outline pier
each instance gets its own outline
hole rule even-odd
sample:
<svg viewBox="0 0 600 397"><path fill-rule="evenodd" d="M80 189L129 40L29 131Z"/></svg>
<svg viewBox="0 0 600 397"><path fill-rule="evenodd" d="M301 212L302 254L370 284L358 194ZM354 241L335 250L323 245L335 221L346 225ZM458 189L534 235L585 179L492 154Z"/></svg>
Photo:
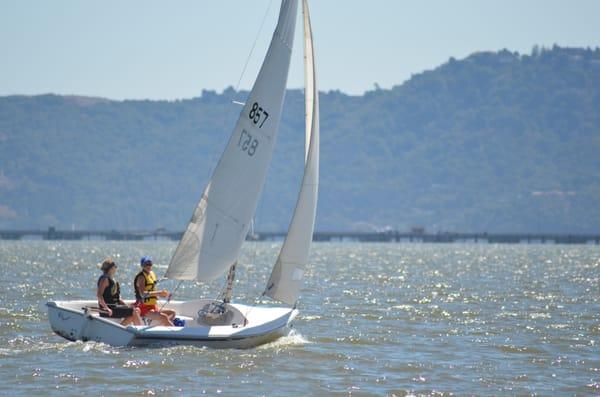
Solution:
<svg viewBox="0 0 600 397"><path fill-rule="evenodd" d="M600 234L563 234L541 233L476 233L442 232L428 233L422 230L415 230L406 232L395 231L377 232L328 231L316 231L313 235L313 241L345 241L368 242L401 242L424 243L463 243L516 244L522 243L529 244L593 244L600 245ZM27 240L31 239L44 240L102 240L125 241L160 240L170 240L177 241L181 239L183 232L179 231L170 231L163 229L130 231L104 230L59 230L51 227L46 230L0 230L0 240ZM286 232L258 232L248 236L246 240L259 241L277 241L285 238Z"/></svg>

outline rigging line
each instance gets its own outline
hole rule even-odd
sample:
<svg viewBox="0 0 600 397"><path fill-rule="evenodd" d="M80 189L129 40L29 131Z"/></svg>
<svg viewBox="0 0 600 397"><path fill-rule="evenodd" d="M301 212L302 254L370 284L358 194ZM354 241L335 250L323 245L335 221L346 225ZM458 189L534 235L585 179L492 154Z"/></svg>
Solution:
<svg viewBox="0 0 600 397"><path fill-rule="evenodd" d="M228 272L224 282L216 298L213 298L214 301L221 301L224 299L227 292L229 269ZM239 264L239 260L236 262L234 263ZM230 267L229 270L231 267L230 265Z"/></svg>
<svg viewBox="0 0 600 397"><path fill-rule="evenodd" d="M218 293L216 298L213 298L213 301L223 301L227 292L227 286L228 282L226 277L224 282L222 286Z"/></svg>
<svg viewBox="0 0 600 397"><path fill-rule="evenodd" d="M253 303L245 313L244 315L245 321L244 326L247 322L247 319L250 313L254 308L261 301L264 296L264 292L255 298ZM257 252L258 240L253 241L252 264L256 267L256 260ZM259 203L258 213L260 218L264 201L264 197L262 197ZM255 231L254 229L256 221L256 216L252 221L252 234L254 235Z"/></svg>
<svg viewBox="0 0 600 397"><path fill-rule="evenodd" d="M261 24L257 33L250 51L247 57L243 68L235 88L234 95L238 90L249 63L249 61L254 51L259 38L265 23L270 10L272 5L273 0L270 0L267 8L263 17ZM232 102L234 98L231 98Z"/></svg>
<svg viewBox="0 0 600 397"><path fill-rule="evenodd" d="M170 293L168 298L167 299L162 305L159 310L159 314L160 313L166 304L169 303L172 297L175 293L184 280L180 280L176 286L172 293Z"/></svg>
<svg viewBox="0 0 600 397"><path fill-rule="evenodd" d="M212 299L215 301L221 301L223 300L226 293L227 285L227 280L226 278L216 298Z"/></svg>
<svg viewBox="0 0 600 397"><path fill-rule="evenodd" d="M228 280L226 278L217 296L217 300L223 300L227 292L228 284ZM252 260L249 263L256 265L257 243L257 241L253 241L251 251ZM253 236L255 231L254 227L255 223L255 218L252 218L250 228L250 235ZM241 263L239 257L236 263L239 265ZM262 201L259 205L259 210L262 206Z"/></svg>
<svg viewBox="0 0 600 397"><path fill-rule="evenodd" d="M246 325L248 317L252 310L258 305L264 296L264 293L259 296L255 298L253 303L246 311L244 315L245 320L244 321L244 325Z"/></svg>
<svg viewBox="0 0 600 397"><path fill-rule="evenodd" d="M258 207L254 214L251 225L251 230L253 241L251 250L252 250L252 263L255 268L257 268L256 260L258 248L259 239L254 239L256 231L256 227L257 219L262 219L265 197L264 192L259 199Z"/></svg>

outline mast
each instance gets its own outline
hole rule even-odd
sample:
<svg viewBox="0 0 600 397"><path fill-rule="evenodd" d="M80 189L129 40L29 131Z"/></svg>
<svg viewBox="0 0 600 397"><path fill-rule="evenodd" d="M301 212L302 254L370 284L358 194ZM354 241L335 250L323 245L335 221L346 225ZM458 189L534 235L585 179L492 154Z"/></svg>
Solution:
<svg viewBox="0 0 600 397"><path fill-rule="evenodd" d="M236 261L229 269L226 281L226 287L225 292L223 296L223 303L230 303L232 298L233 286L233 285L235 278L235 274L237 263Z"/></svg>

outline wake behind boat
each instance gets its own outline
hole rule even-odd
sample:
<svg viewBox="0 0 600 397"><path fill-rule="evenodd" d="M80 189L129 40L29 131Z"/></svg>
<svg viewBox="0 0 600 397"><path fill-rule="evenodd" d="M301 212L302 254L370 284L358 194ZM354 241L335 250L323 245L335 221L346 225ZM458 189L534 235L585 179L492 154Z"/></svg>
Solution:
<svg viewBox="0 0 600 397"><path fill-rule="evenodd" d="M298 313L296 306L310 249L316 212L319 172L319 108L315 72L312 36L307 0L303 0L305 85L305 120L306 124L304 176L288 232L263 294L286 306L245 305L231 302L233 284L238 258L257 205L271 159L279 127L293 44L298 0L282 0L278 22L265 59L227 145L195 209L184 234L169 264L165 277L169 279L209 281L223 275L228 269L226 290L221 300L170 301L163 308L174 310L184 326L133 325L122 326L119 319L100 317L96 309L97 301L55 301L47 303L51 328L59 335L70 340L96 341L118 346L167 345L189 344L222 348L247 348L269 342L287 333L292 321Z"/></svg>

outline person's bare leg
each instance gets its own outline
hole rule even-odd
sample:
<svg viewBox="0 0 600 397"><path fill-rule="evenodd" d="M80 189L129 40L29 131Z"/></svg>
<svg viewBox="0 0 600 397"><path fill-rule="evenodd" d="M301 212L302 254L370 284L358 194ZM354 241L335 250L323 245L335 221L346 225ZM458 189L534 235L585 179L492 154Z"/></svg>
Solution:
<svg viewBox="0 0 600 397"><path fill-rule="evenodd" d="M132 315L127 317L122 320L121 325L126 326L130 324L139 325L143 325L143 322L140 316L140 309L136 307L137 308L133 308L133 310Z"/></svg>
<svg viewBox="0 0 600 397"><path fill-rule="evenodd" d="M174 326L174 325L166 314L154 312L148 312L145 317L149 317L152 321L156 321L160 323L161 325L170 326Z"/></svg>
<svg viewBox="0 0 600 397"><path fill-rule="evenodd" d="M151 321L150 325L152 325L152 322L161 323L162 323L160 316L158 313L151 311L152 312L147 312L145 315L145 317L150 319Z"/></svg>
<svg viewBox="0 0 600 397"><path fill-rule="evenodd" d="M173 310L169 309L165 309L160 312L167 315L170 321L171 321L175 318L176 314L177 313Z"/></svg>
<svg viewBox="0 0 600 397"><path fill-rule="evenodd" d="M140 313L141 313L139 308L135 307L132 315L134 325L142 325L144 324L142 319L141 318Z"/></svg>
<svg viewBox="0 0 600 397"><path fill-rule="evenodd" d="M161 318L162 316L163 325L168 326L174 326L174 325L169 316L165 313L160 313Z"/></svg>

